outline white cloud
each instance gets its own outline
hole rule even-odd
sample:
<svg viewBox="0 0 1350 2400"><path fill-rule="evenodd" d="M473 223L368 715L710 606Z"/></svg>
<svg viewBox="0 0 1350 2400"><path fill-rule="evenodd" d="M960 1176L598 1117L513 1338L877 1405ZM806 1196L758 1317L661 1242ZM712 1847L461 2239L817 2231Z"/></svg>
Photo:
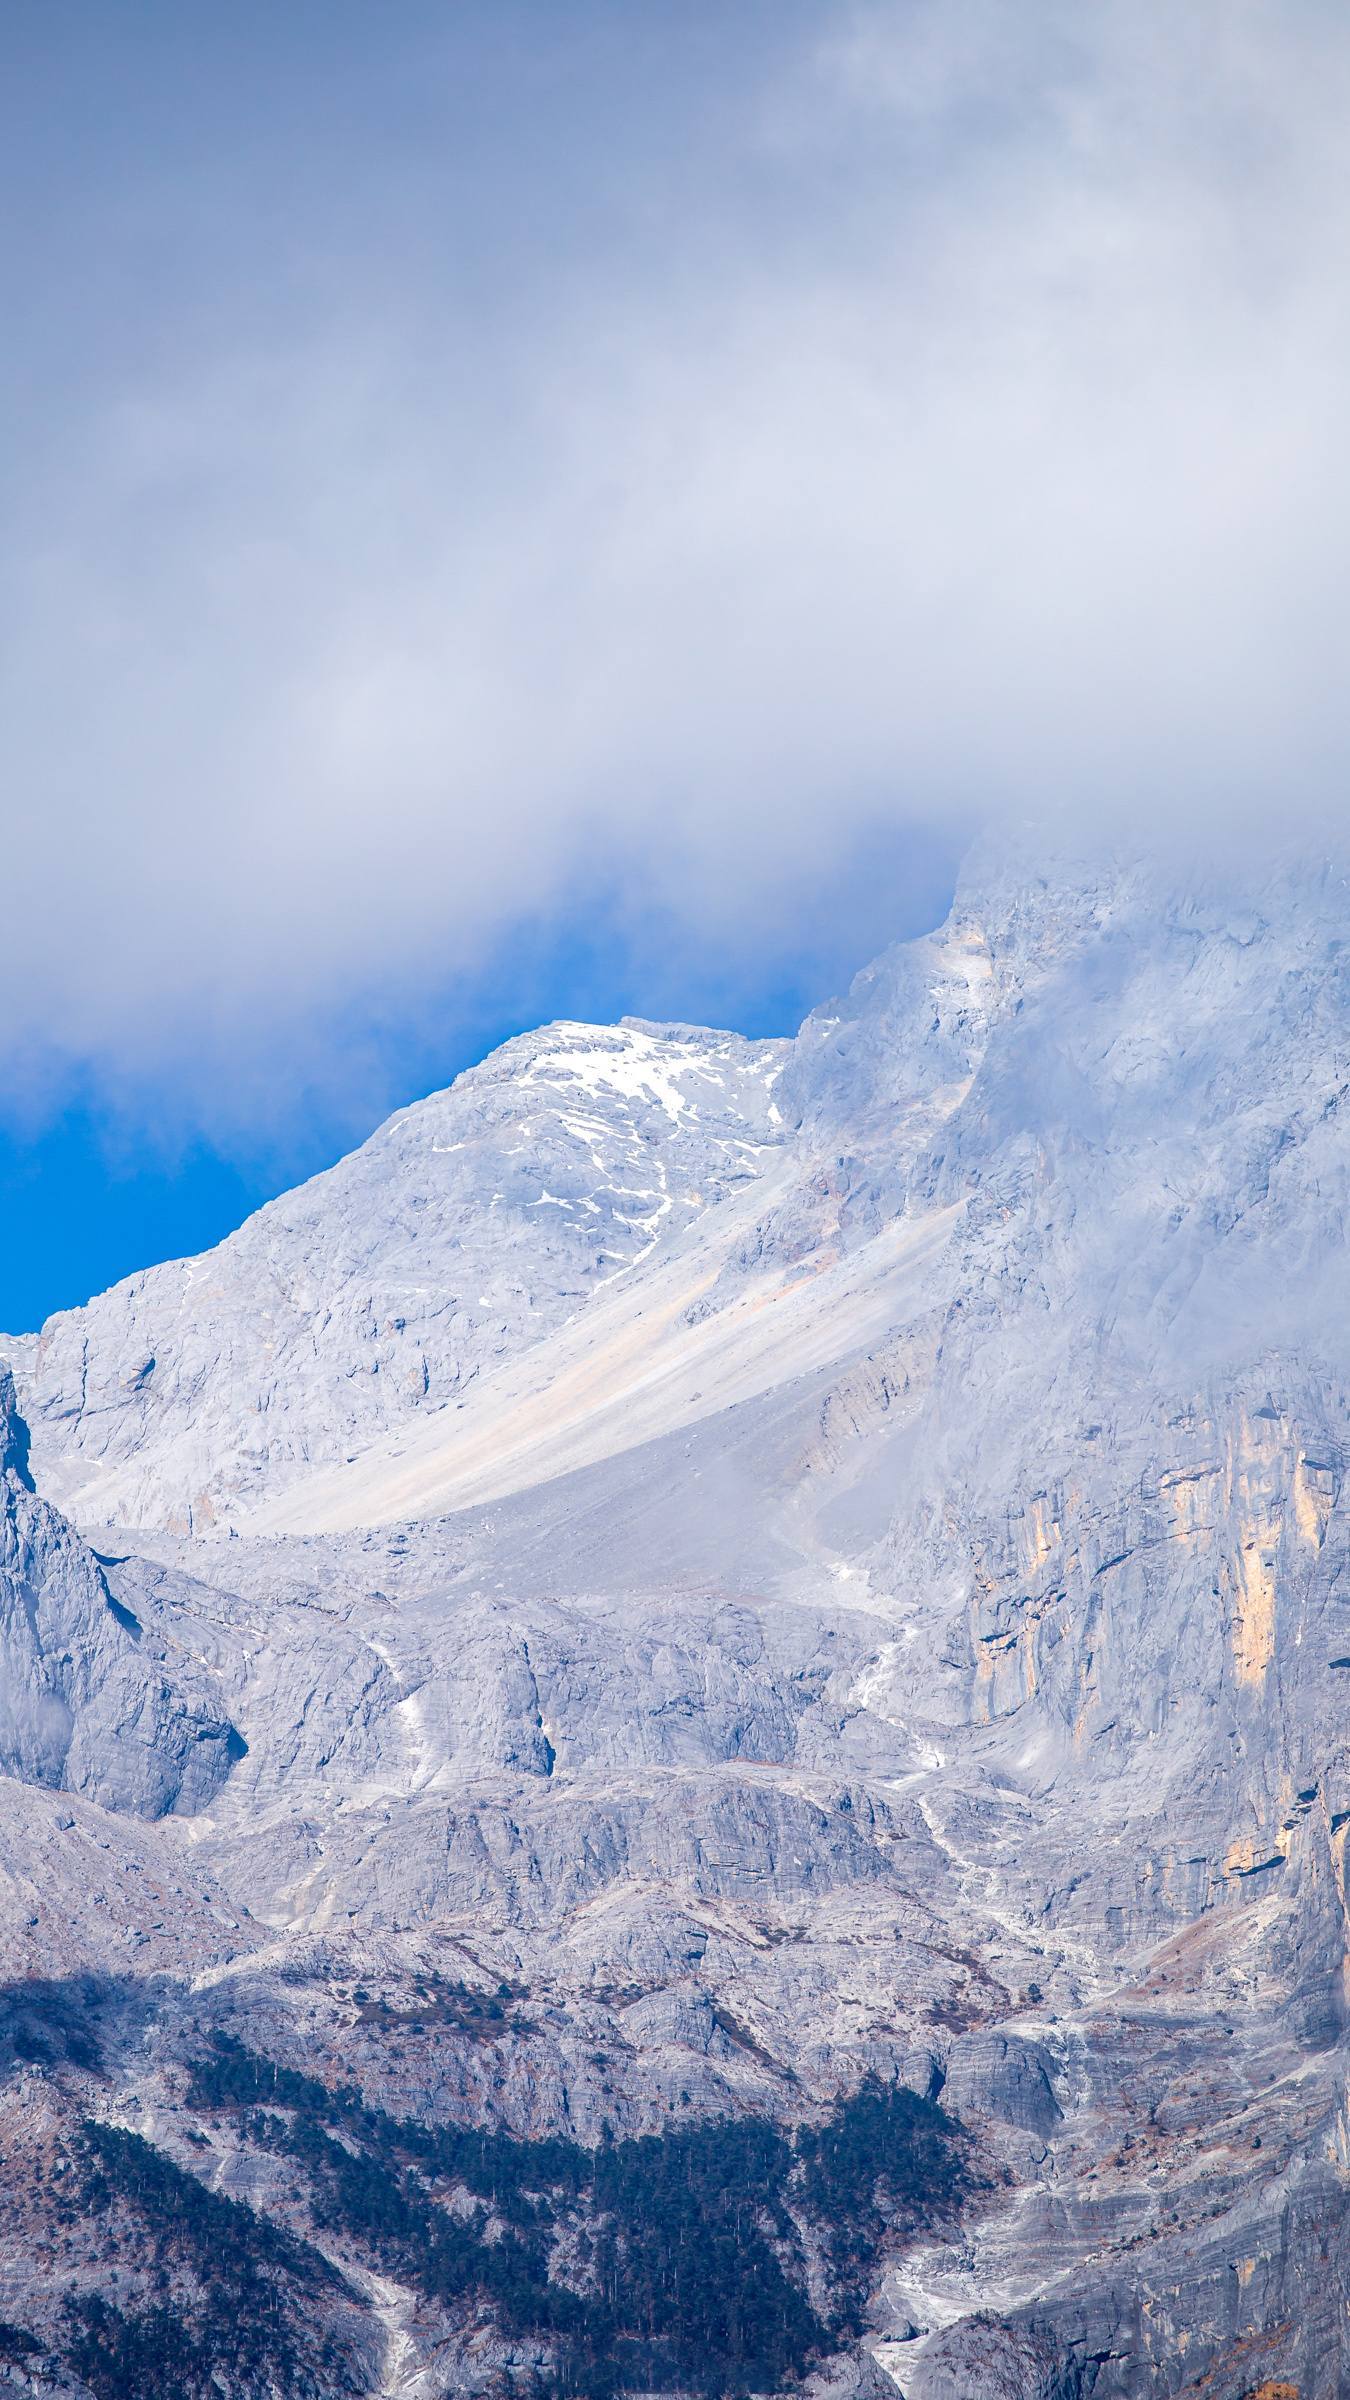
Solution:
<svg viewBox="0 0 1350 2400"><path fill-rule="evenodd" d="M748 974L816 904L822 858L885 816L928 822L1043 804L1164 824L1178 812L1241 829L1337 807L1348 761L1342 632L1350 609L1350 484L1342 466L1350 359L1350 18L1306 0L934 2L837 10L809 46L761 56L756 89L700 138L673 241L668 184L653 194L630 166L612 226L480 314L372 242L334 260L325 302L284 339L228 306L216 334L157 343L144 375L95 375L29 480L3 581L6 808L0 1042L124 1074L230 1054L249 1085L341 1002L393 1006L455 961L470 971L514 917L604 888L659 895L695 941L734 931Z"/></svg>

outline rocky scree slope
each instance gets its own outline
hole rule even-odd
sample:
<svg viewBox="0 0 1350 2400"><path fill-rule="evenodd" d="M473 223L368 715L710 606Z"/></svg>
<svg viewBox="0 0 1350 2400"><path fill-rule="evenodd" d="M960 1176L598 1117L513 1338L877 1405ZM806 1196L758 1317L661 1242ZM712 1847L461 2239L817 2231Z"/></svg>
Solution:
<svg viewBox="0 0 1350 2400"><path fill-rule="evenodd" d="M1345 882L1295 862L1250 888L1172 866L1014 860L973 870L940 933L890 953L754 1071L726 1181L646 1228L614 1282L538 1328L443 1409L304 1478L289 1452L261 1499L294 1528L211 1542L172 1526L99 1542L102 1588L159 1658L194 1661L237 1752L204 1809L156 1822L40 1788L21 1754L5 1787L13 1885L1 2308L31 2389L206 2391L240 2300L277 2338L237 2372L249 2392L801 2391L932 2400L1335 2400L1348 2376L1345 1841L1350 1814L1344 1093L1350 1088ZM35 1480L85 1474L82 1419L34 1431ZM172 1453L143 1397L147 1497ZM70 1922L27 1899L59 1871ZM246 2212L198 2221L194 2190Z"/></svg>

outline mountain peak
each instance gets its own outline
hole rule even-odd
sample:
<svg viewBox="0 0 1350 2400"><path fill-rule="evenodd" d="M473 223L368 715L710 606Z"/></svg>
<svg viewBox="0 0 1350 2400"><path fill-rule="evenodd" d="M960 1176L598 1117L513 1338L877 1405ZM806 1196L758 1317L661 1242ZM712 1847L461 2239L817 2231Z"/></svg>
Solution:
<svg viewBox="0 0 1350 2400"><path fill-rule="evenodd" d="M264 1208L210 1253L143 1272L11 1346L46 1487L83 1518L209 1530L315 1468L332 1464L423 1414L455 1405L482 1375L542 1338L762 1170L784 1133L775 1090L789 1046L725 1032L628 1020L611 1028L563 1021L514 1038L446 1089L396 1112L350 1157Z"/></svg>

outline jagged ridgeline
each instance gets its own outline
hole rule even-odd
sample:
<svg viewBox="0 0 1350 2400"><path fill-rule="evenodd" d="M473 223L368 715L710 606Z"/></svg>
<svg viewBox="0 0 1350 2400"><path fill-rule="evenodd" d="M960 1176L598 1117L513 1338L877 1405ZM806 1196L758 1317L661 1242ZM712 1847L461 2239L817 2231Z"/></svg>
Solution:
<svg viewBox="0 0 1350 2400"><path fill-rule="evenodd" d="M864 2299L882 2252L954 2222L977 2183L964 2130L934 2102L873 2078L818 2122L793 2128L758 2117L684 2124L633 2140L604 2139L596 2146L399 2119L220 2035L194 2063L185 2096L188 2108L247 2152L284 2163L302 2232L216 2194L137 2133L86 2120L60 2209L67 2222L83 2214L147 2255L166 2298L128 2310L99 2287L70 2299L59 2357L102 2400L208 2400L223 2387L239 2398L363 2390L356 2331L341 2324L367 2303L370 2271L411 2287L463 2340L489 2327L513 2350L501 2385L539 2400L599 2400L629 2392L694 2392L713 2400L789 2388L861 2330Z"/></svg>

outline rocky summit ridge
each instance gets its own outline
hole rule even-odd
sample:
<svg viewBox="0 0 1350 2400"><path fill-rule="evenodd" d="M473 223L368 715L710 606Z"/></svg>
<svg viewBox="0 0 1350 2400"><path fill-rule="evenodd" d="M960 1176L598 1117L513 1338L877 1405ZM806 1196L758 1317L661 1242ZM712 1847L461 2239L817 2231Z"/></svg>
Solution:
<svg viewBox="0 0 1350 2400"><path fill-rule="evenodd" d="M633 1022L523 1036L202 1258L152 1270L2 1348L15 1380L0 1396L3 1912L0 2377L36 2394L206 2393L225 2356L240 2394L852 2393L920 2400L1334 2400L1350 2380L1345 1845L1350 1819L1350 1517L1346 1517L1350 1010L1350 885L1321 860L1040 859L1025 850L973 862L942 928L886 953L786 1043Z"/></svg>

